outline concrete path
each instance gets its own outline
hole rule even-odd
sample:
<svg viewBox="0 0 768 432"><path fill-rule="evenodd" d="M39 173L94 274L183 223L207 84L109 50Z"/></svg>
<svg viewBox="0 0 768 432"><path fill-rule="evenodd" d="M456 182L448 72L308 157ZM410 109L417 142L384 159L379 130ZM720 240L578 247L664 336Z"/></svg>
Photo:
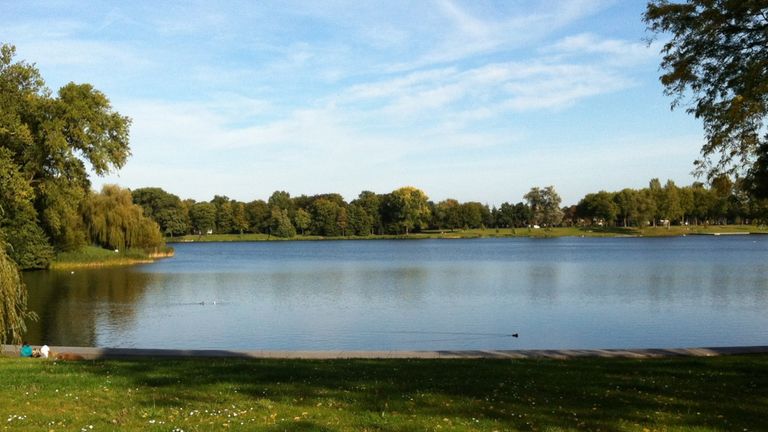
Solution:
<svg viewBox="0 0 768 432"><path fill-rule="evenodd" d="M711 356L745 354L768 353L768 346L653 349L613 349L591 350L493 350L439 351L289 351L201 350L156 349L71 347L51 346L51 354L68 353L87 359L169 358L241 358L300 359L468 359L479 358L512 359L542 358L565 359L581 357L626 358L652 358L678 356ZM19 346L2 345L2 356L18 356Z"/></svg>

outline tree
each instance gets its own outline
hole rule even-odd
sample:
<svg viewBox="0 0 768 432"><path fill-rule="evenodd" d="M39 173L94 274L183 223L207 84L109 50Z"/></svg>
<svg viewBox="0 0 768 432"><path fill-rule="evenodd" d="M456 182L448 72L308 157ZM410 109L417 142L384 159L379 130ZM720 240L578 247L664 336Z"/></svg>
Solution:
<svg viewBox="0 0 768 432"><path fill-rule="evenodd" d="M296 234L295 228L292 224L288 215L288 210L281 209L277 207L274 207L271 212L271 234L277 237L287 238L294 237Z"/></svg>
<svg viewBox="0 0 768 432"><path fill-rule="evenodd" d="M593 222L595 221L602 222L609 226L613 225L616 218L619 212L619 209L615 202L615 198L614 194L604 191L600 191L596 193L588 194L581 200L577 206L577 213L581 216L586 218Z"/></svg>
<svg viewBox="0 0 768 432"><path fill-rule="evenodd" d="M498 224L503 227L515 228L518 227L523 227L528 224L530 217L530 210L526 204L521 202L516 204L512 204L505 202L500 205L498 216Z"/></svg>
<svg viewBox="0 0 768 432"><path fill-rule="evenodd" d="M294 223L295 227L299 229L301 234L304 235L305 231L311 226L312 221L310 213L303 209L304 208L299 208L296 212L295 218L294 219Z"/></svg>
<svg viewBox="0 0 768 432"><path fill-rule="evenodd" d="M533 187L524 197L528 202L534 224L547 226L551 227L560 224L563 216L563 212L560 208L561 199L555 190L553 186L549 186L542 189L538 187Z"/></svg>
<svg viewBox="0 0 768 432"><path fill-rule="evenodd" d="M270 226L271 212L268 204L262 200L256 200L246 204L246 217L251 231L257 233L268 233L270 230Z"/></svg>
<svg viewBox="0 0 768 432"><path fill-rule="evenodd" d="M380 195L370 191L362 191L357 198L350 203L360 206L370 218L371 228L374 231L379 234L383 234L383 226L381 214L381 203L382 199Z"/></svg>
<svg viewBox="0 0 768 432"><path fill-rule="evenodd" d="M760 145L757 158L747 173L744 184L745 190L755 197L760 198L768 198L768 143L764 143Z"/></svg>
<svg viewBox="0 0 768 432"><path fill-rule="evenodd" d="M22 61L14 62L15 48L4 43L0 47L0 145L32 190L30 201L33 205L41 228L58 250L76 249L86 242L86 233L78 207L91 189L86 162L98 176L122 167L130 153L128 142L129 119L113 111L108 98L90 85L70 83L59 89L55 97L47 87L39 72L34 66Z"/></svg>
<svg viewBox="0 0 768 432"><path fill-rule="evenodd" d="M682 220L684 213L680 200L679 189L672 180L668 180L663 189L659 205L662 216L668 221L667 224L671 224L672 221L678 220Z"/></svg>
<svg viewBox="0 0 768 432"><path fill-rule="evenodd" d="M133 190L131 193L134 203L140 205L143 209L145 215L153 219L159 226L164 235L170 236L187 234L189 227L188 215L179 197L169 193L162 189L157 187L148 187Z"/></svg>
<svg viewBox="0 0 768 432"><path fill-rule="evenodd" d="M232 213L232 230L241 234L244 232L249 230L249 224L246 212L246 207L245 203L236 201L231 201Z"/></svg>
<svg viewBox="0 0 768 432"><path fill-rule="evenodd" d="M47 237L38 223L38 218L32 202L33 190L11 159L10 151L4 148L0 148L0 229L5 229L9 255L21 269L40 269L48 267L54 253Z"/></svg>
<svg viewBox="0 0 768 432"><path fill-rule="evenodd" d="M461 220L460 203L454 199L446 199L436 204L434 216L437 228L442 229L448 229L453 230L459 228L462 224Z"/></svg>
<svg viewBox="0 0 768 432"><path fill-rule="evenodd" d="M211 202L216 208L215 232L225 234L233 232L233 214L231 200L226 196L215 195Z"/></svg>
<svg viewBox="0 0 768 432"><path fill-rule="evenodd" d="M132 248L152 249L163 245L163 240L159 226L151 219L144 216L142 207L134 203L130 191L115 185L105 185L100 193L89 195L83 206L83 217L92 242L106 248L121 250Z"/></svg>
<svg viewBox="0 0 768 432"><path fill-rule="evenodd" d="M362 236L367 236L372 233L373 225L373 217L367 213L365 209L360 205L353 203L348 206L348 211L347 211L350 231L353 235Z"/></svg>
<svg viewBox="0 0 768 432"><path fill-rule="evenodd" d="M190 221L193 231L200 235L214 229L216 220L216 208L213 204L205 202L198 203L195 203L190 207L189 212Z"/></svg>
<svg viewBox="0 0 768 432"><path fill-rule="evenodd" d="M466 202L468 203L463 203L459 206L459 210L462 226L469 228L480 228L484 223L484 216L486 211L488 211L487 207L478 202Z"/></svg>
<svg viewBox="0 0 768 432"><path fill-rule="evenodd" d="M396 233L403 233L407 235L415 229L421 229L427 226L431 215L428 203L428 198L424 192L414 187L407 186L396 190L386 196L382 205L384 208L382 213L386 216L386 220L390 230Z"/></svg>
<svg viewBox="0 0 768 432"><path fill-rule="evenodd" d="M641 221L638 220L638 192L629 188L625 188L614 195L614 201L617 207L617 215L623 222L623 226L628 227L630 222L637 224Z"/></svg>
<svg viewBox="0 0 768 432"><path fill-rule="evenodd" d="M288 212L289 217L293 217L295 210L295 205L288 192L282 191L275 191L268 200L268 204L271 209L277 208Z"/></svg>
<svg viewBox="0 0 768 432"><path fill-rule="evenodd" d="M310 208L312 223L312 232L317 235L326 236L338 236L343 234L339 224L340 214L343 208L335 201L323 197L318 199L314 200Z"/></svg>
<svg viewBox="0 0 768 432"><path fill-rule="evenodd" d="M710 179L724 173L737 174L752 166L749 175L766 180L766 164L753 165L756 157L765 159L768 148L768 135L765 128L768 117L768 45L768 6L764 0L688 0L683 3L671 3L667 0L652 0L648 4L643 18L648 29L656 34L670 34L671 38L662 48L663 58L660 66L664 72L660 79L667 95L673 96L672 108L690 98L690 104L686 111L703 121L706 141L701 150L702 158L695 162L697 173L706 173Z"/></svg>
<svg viewBox="0 0 768 432"><path fill-rule="evenodd" d="M27 289L23 282L18 268L13 260L7 255L3 242L3 233L0 229L0 344L10 343L19 344L22 340L22 336L26 331L26 320L37 319L35 314L27 310Z"/></svg>

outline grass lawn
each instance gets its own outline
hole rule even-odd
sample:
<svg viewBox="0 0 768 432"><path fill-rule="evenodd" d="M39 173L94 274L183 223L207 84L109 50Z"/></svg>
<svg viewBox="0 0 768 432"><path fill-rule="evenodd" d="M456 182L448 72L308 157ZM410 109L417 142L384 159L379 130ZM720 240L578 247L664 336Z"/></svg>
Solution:
<svg viewBox="0 0 768 432"><path fill-rule="evenodd" d="M765 431L768 408L768 354L706 358L626 359L586 358L567 360L343 360L156 359L65 362L35 359L0 358L0 424L3 430L56 431L127 430L172 431L254 430L269 431L560 431L583 430L618 431Z"/></svg>

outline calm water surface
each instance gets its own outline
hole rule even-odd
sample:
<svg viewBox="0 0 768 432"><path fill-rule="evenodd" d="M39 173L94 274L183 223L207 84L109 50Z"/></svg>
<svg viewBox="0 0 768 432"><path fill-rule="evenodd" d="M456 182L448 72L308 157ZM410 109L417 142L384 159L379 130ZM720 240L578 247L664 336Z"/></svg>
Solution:
<svg viewBox="0 0 768 432"><path fill-rule="evenodd" d="M149 265L68 272L47 271L24 274L30 290L30 306L42 319L30 327L30 342L60 345L127 347L305 350L604 348L749 345L768 345L768 236L733 237L509 239L386 241L350 241L176 244L176 257Z"/></svg>

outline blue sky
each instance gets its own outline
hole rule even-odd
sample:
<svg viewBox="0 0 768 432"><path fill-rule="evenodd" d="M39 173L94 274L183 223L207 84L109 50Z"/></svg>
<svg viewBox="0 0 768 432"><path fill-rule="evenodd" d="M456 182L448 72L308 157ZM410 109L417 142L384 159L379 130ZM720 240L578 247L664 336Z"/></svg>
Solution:
<svg viewBox="0 0 768 432"><path fill-rule="evenodd" d="M646 186L649 178L671 179L684 186L694 180L690 173L704 138L700 123L680 110L672 112L658 80L659 43L649 44L641 18L645 0L574 0L268 1L157 1L97 2L69 0L26 2L0 0L0 41L17 45L17 58L35 63L52 90L70 81L90 83L109 96L115 110L132 118L131 139L132 157L121 171L93 181L95 188L110 182L134 189L154 185L187 199L210 200L215 193L243 201L267 198L274 190L286 190L293 195L338 192L351 201L362 189L385 193L405 185L420 187L435 201L449 198L487 203L517 202L533 186L554 185L566 204L575 203L588 192Z"/></svg>

